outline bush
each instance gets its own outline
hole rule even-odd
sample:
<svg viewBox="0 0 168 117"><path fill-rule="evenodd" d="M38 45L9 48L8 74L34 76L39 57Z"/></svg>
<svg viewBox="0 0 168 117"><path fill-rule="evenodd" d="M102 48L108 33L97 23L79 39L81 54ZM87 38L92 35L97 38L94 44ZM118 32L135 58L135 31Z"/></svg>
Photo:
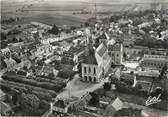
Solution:
<svg viewBox="0 0 168 117"><path fill-rule="evenodd" d="M72 79L76 72L68 69L61 69L58 73L58 77L64 78L67 79L69 78Z"/></svg>
<svg viewBox="0 0 168 117"><path fill-rule="evenodd" d="M23 109L26 109L28 114L31 114L36 111L39 107L40 100L39 99L36 95L31 94L27 94L22 96L21 104L20 104Z"/></svg>
<svg viewBox="0 0 168 117"><path fill-rule="evenodd" d="M47 110L50 108L50 104L45 100L41 100L43 101L40 101L40 106L39 104L40 108L43 108Z"/></svg>
<svg viewBox="0 0 168 117"><path fill-rule="evenodd" d="M52 96L50 94L37 91L32 91L32 94L34 94L41 100L52 101Z"/></svg>
<svg viewBox="0 0 168 117"><path fill-rule="evenodd" d="M111 84L107 82L106 84L105 82L103 86L106 91L110 90L111 88Z"/></svg>
<svg viewBox="0 0 168 117"><path fill-rule="evenodd" d="M137 87L133 88L129 85L126 84L126 83L119 81L120 82L116 83L116 90L120 92L129 94L136 95L143 97L147 97L148 96L148 92L147 91L139 90Z"/></svg>
<svg viewBox="0 0 168 117"><path fill-rule="evenodd" d="M51 90L47 90L43 88L31 86L31 85L24 84L15 82L7 81L2 80L0 83L1 86L6 86L10 88L13 88L25 91L27 91L27 89L31 89L33 91L37 91L42 92L48 94L49 94L53 97L57 96L56 95L56 93L55 92Z"/></svg>
<svg viewBox="0 0 168 117"><path fill-rule="evenodd" d="M10 91L12 91L10 90L12 89L7 86L2 86L0 87L2 90L3 91L6 93Z"/></svg>
<svg viewBox="0 0 168 117"><path fill-rule="evenodd" d="M122 81L128 85L132 86L134 82L133 79L121 79L121 81Z"/></svg>
<svg viewBox="0 0 168 117"><path fill-rule="evenodd" d="M48 34L49 33L53 34L58 35L60 31L59 31L58 27L54 24L51 30L48 30Z"/></svg>
<svg viewBox="0 0 168 117"><path fill-rule="evenodd" d="M40 109L42 108L38 109L32 114L35 116L41 116L48 110L44 109Z"/></svg>
<svg viewBox="0 0 168 117"><path fill-rule="evenodd" d="M17 82L26 84L34 86L43 88L51 90L58 92L58 90L62 90L60 89L64 88L64 84L61 84L63 85L56 83L58 84L56 84L49 82L37 82L36 80L32 79L27 79L26 77L18 75L11 75L5 74L1 77L5 80L7 80Z"/></svg>

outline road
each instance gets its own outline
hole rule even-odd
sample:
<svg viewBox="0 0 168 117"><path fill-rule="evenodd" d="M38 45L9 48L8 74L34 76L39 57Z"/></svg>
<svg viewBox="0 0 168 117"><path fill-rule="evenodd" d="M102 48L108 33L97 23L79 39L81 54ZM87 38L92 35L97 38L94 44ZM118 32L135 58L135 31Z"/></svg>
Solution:
<svg viewBox="0 0 168 117"><path fill-rule="evenodd" d="M73 96L80 98L81 97L88 92L91 92L97 89L98 88L102 87L105 81L106 83L108 80L108 78L106 78L102 80L100 81L102 82L97 83L93 83L80 81L80 77L77 75L75 75L74 79L69 82L68 83L66 87L62 92L58 94L57 98L65 98L65 99L70 97Z"/></svg>

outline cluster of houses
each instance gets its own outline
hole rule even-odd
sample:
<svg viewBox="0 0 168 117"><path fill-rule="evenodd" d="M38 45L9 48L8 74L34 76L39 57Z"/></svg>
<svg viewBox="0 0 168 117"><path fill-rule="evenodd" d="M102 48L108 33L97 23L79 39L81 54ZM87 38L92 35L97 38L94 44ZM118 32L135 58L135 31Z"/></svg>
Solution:
<svg viewBox="0 0 168 117"><path fill-rule="evenodd" d="M93 97L92 96L90 93L87 93L84 95L79 99L78 99L74 97L70 97L69 99L59 100L59 99L53 104L51 104L51 111L50 111L52 115L54 115L58 117L69 116L76 116L87 117L85 116L94 117L111 117L115 115L118 111L120 111L124 114L124 110L123 113L122 110L131 108L132 109L132 113L136 112L136 116L141 116L146 117L146 113L142 110L134 108L123 101L118 97L114 96L113 98L104 96L99 96L98 105L97 107L90 106L89 104ZM126 113L125 114L126 116Z"/></svg>
<svg viewBox="0 0 168 117"><path fill-rule="evenodd" d="M134 45L134 41L132 34L136 31L132 20L128 19L129 20L121 20L117 23L112 22L108 24L96 23L94 27L85 27L85 29L70 33L63 33L62 31L60 35L46 34L47 30L51 29L53 27L37 22L31 22L31 25L21 27L24 29L23 33L30 39L26 39L26 41L12 44L1 50L0 56L3 58L1 64L5 62L7 70L15 69L19 69L25 67L29 70L29 76L33 72L33 68L35 69L36 75L48 76L49 74L53 74L57 77L58 70L55 69L55 60L60 62L64 59L69 62L64 61L64 64L69 64L73 65L73 71L78 71L79 70L78 66L81 65L81 77L82 81L96 83L100 82L110 74L113 67L117 67L121 68L122 66L126 67L125 64L126 63L136 62L141 70L134 69L133 71L137 74L140 74L144 76L148 76L148 70L155 70L158 72L166 65L168 68L168 49L148 48L149 47L138 46ZM62 116L62 115L71 113L71 110L80 112L87 116L113 116L115 112L116 112L124 108L127 108L122 100L118 96L113 99L106 97L100 97L99 102L99 107L94 107L89 105L89 103L93 97L89 92L80 99L72 98L65 100L58 100L53 104L51 104L51 112L54 114ZM152 23L151 21L142 23L137 26L139 33L143 34L145 33L142 29L145 27L150 27L154 23L160 24L160 19L156 18ZM157 38L161 39L167 36L167 30L160 32L161 36ZM127 24L126 33L124 27L123 29L119 28ZM122 39L124 34L129 34L124 36L128 38ZM20 62L17 62L19 58Z"/></svg>

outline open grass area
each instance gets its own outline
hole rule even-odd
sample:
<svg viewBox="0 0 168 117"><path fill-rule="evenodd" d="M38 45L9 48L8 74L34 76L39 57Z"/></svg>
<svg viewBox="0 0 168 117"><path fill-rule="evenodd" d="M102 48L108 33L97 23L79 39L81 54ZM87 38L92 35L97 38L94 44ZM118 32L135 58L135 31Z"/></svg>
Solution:
<svg viewBox="0 0 168 117"><path fill-rule="evenodd" d="M48 2L48 0L41 2L43 1L31 1L21 2L17 1L17 2L12 0L11 2L7 1L3 1L2 3L1 14L1 18L4 19L12 17L14 18L18 17L22 19L21 20L17 22L12 23L12 25L19 24L30 23L28 22L35 21L40 22L48 24L55 24L59 26L68 25L79 25L85 22L89 18L94 16L95 8L94 3L90 2L92 1L86 2L75 1L71 0L74 2L64 2L67 0L60 2L62 1L56 2ZM132 11L135 9L143 10L148 9L150 8L150 4L137 4L121 3L123 4L115 3L116 4L110 2L112 1L106 1L106 2L99 0L101 1L96 1L97 3L96 11L98 12L97 14L99 15L99 12L107 12L111 14L115 12L126 11ZM92 12L89 14L80 14L81 10L82 11ZM162 4L163 9L164 8L168 8L168 3ZM79 14L73 14L73 12L78 13L79 11Z"/></svg>

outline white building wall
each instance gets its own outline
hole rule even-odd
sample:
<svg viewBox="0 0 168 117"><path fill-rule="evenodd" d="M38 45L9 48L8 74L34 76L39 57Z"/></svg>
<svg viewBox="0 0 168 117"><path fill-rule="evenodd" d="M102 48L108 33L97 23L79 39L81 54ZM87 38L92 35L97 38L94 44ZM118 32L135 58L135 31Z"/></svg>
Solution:
<svg viewBox="0 0 168 117"><path fill-rule="evenodd" d="M82 77L83 81L98 82L100 81L101 76L102 72L98 66L99 65L85 64L83 62L82 67ZM94 70L95 68L95 72L94 74ZM86 68L86 73L85 71Z"/></svg>
<svg viewBox="0 0 168 117"><path fill-rule="evenodd" d="M109 52L112 59L112 63L113 62L118 65L120 65L123 61L123 54L124 48L123 50L123 46L121 43L120 48L121 49L117 51L113 51Z"/></svg>

